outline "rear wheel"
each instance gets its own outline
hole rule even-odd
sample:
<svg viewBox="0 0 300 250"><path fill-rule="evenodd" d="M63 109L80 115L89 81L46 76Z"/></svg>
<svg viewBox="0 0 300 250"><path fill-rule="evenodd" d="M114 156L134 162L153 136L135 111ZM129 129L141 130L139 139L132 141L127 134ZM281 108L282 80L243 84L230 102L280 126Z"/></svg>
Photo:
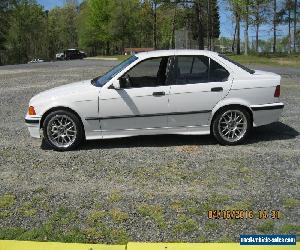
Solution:
<svg viewBox="0 0 300 250"><path fill-rule="evenodd" d="M74 114L68 111L62 110L58 110L60 111L55 111L49 114L45 119L43 125L43 129L44 137L49 145L54 149L60 151L65 151L74 149L79 146L83 139L83 129L80 121L78 117Z"/></svg>
<svg viewBox="0 0 300 250"><path fill-rule="evenodd" d="M249 113L246 109L238 107L229 107L218 112L213 122L213 128L212 128L214 136L220 144L225 145L234 145L241 144L247 137L252 127L251 117Z"/></svg>

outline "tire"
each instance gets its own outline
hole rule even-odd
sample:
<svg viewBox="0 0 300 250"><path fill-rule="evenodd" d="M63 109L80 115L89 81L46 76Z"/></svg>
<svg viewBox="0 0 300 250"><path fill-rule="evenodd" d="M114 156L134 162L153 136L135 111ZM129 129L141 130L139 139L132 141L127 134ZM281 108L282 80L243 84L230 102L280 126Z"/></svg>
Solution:
<svg viewBox="0 0 300 250"><path fill-rule="evenodd" d="M252 121L251 117L249 113L245 108L240 107L236 107L228 107L219 111L218 112L213 120L212 129L213 134L217 141L222 145L236 145L240 144L244 142L248 136L252 128Z"/></svg>
<svg viewBox="0 0 300 250"><path fill-rule="evenodd" d="M61 151L65 151L72 150L78 147L82 142L84 138L84 132L82 124L78 116L71 112L64 110L59 110L51 113L46 117L43 123L43 134L46 141L54 150Z"/></svg>

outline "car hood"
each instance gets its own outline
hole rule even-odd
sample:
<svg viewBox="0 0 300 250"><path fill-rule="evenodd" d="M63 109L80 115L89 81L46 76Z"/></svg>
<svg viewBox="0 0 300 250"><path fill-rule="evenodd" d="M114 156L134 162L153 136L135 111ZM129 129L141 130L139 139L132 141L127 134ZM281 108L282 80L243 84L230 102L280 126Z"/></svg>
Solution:
<svg viewBox="0 0 300 250"><path fill-rule="evenodd" d="M92 88L95 92L95 89L99 89L91 84L91 80L85 80L83 81L77 82L64 85L57 87L41 92L33 97L30 101L31 104L36 103L64 98L72 96L78 96L78 94L85 94L83 93L87 91L88 93Z"/></svg>

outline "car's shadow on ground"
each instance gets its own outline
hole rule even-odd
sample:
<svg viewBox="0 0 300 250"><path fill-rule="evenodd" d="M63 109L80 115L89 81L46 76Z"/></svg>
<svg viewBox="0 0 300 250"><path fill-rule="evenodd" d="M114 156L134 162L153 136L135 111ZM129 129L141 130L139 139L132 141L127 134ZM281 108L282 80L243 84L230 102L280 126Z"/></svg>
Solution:
<svg viewBox="0 0 300 250"><path fill-rule="evenodd" d="M146 136L138 136L114 139L97 140L87 141L78 149L81 150L102 149L119 148L144 147L165 147L169 146L200 145L211 145L218 144L216 140L212 136L208 135L150 135ZM299 135L300 133L293 128L287 125L280 122L276 122L265 126L258 127L253 129L251 134L245 143L246 144L252 144L257 143L261 141L284 140L292 139ZM51 150L48 145L44 142L42 142L41 148L45 150Z"/></svg>

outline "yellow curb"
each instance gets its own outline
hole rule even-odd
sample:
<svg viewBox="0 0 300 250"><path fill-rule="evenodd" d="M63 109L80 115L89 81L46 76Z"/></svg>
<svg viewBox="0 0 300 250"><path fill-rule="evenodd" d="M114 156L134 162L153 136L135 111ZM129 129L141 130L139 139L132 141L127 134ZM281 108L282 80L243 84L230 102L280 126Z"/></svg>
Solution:
<svg viewBox="0 0 300 250"><path fill-rule="evenodd" d="M0 250L254 250L280 250L285 249L296 250L300 250L300 244L298 241L296 246L242 246L238 243L141 243L131 242L126 245L116 245L94 244L72 243L46 242L23 241L7 240L0 240Z"/></svg>
<svg viewBox="0 0 300 250"><path fill-rule="evenodd" d="M21 241L9 240L0 240L0 250L125 250L127 246L123 245L114 245L96 244L92 244L70 243L48 242Z"/></svg>
<svg viewBox="0 0 300 250"><path fill-rule="evenodd" d="M298 241L296 246L247 246L241 245L238 243L131 243L131 242L127 244L127 250L254 250L282 250L286 249L295 250L299 250L300 248L300 244Z"/></svg>

